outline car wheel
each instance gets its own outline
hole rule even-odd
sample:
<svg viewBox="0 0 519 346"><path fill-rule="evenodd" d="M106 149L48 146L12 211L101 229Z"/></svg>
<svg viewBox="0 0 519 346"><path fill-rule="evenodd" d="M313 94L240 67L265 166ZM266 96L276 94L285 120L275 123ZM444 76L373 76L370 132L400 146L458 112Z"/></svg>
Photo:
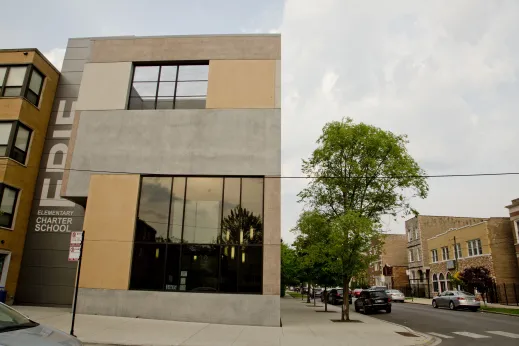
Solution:
<svg viewBox="0 0 519 346"><path fill-rule="evenodd" d="M434 308L438 308L436 301L437 300L433 300L432 303L432 307Z"/></svg>
<svg viewBox="0 0 519 346"><path fill-rule="evenodd" d="M449 306L450 310L455 310L455 306L453 302L451 301L450 300Z"/></svg>
<svg viewBox="0 0 519 346"><path fill-rule="evenodd" d="M391 307L389 307L386 309L386 313L391 313Z"/></svg>
<svg viewBox="0 0 519 346"><path fill-rule="evenodd" d="M360 310L358 306L356 304L355 306L355 312L358 312L356 313L360 312Z"/></svg>
<svg viewBox="0 0 519 346"><path fill-rule="evenodd" d="M370 310L368 307L364 306L363 309L364 314L370 314L371 311Z"/></svg>

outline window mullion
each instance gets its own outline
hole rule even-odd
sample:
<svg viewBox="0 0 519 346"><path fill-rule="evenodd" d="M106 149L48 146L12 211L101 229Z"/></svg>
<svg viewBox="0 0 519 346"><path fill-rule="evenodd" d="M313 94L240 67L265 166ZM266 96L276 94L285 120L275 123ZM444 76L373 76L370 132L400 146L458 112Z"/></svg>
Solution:
<svg viewBox="0 0 519 346"><path fill-rule="evenodd" d="M158 76L157 78L156 91L155 98L154 109L157 109L158 95L159 91L160 83L161 70L162 66L159 66Z"/></svg>
<svg viewBox="0 0 519 346"><path fill-rule="evenodd" d="M178 79L180 66L181 65L177 65L176 75L175 82L174 94L173 103L173 109L177 108L176 107L176 96L178 83Z"/></svg>
<svg viewBox="0 0 519 346"><path fill-rule="evenodd" d="M11 68L6 66L6 70L5 75L3 81L0 82L0 96L3 96L5 89L5 85L6 85L9 72L10 69Z"/></svg>
<svg viewBox="0 0 519 346"><path fill-rule="evenodd" d="M7 157L11 157L12 150L14 146L14 144L18 129L18 121L15 121L10 124L12 124L9 138L7 146L6 155Z"/></svg>
<svg viewBox="0 0 519 346"><path fill-rule="evenodd" d="M27 98L27 91L30 80L31 76L32 78L33 65L28 65L26 70L26 74L24 78L23 83L21 87L21 91L20 93L22 97Z"/></svg>

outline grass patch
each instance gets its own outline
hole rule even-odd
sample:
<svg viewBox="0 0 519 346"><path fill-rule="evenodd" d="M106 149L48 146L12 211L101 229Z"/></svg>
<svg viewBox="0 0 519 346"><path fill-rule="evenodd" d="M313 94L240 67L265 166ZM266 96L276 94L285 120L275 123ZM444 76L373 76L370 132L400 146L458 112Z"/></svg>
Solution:
<svg viewBox="0 0 519 346"><path fill-rule="evenodd" d="M289 296L290 295L294 298L300 298L303 296L300 293L296 292L288 292Z"/></svg>
<svg viewBox="0 0 519 346"><path fill-rule="evenodd" d="M485 311L494 312L504 313L516 315L519 315L519 309L497 308L481 306L481 311Z"/></svg>
<svg viewBox="0 0 519 346"><path fill-rule="evenodd" d="M413 298L411 297L405 297L405 300L413 300Z"/></svg>

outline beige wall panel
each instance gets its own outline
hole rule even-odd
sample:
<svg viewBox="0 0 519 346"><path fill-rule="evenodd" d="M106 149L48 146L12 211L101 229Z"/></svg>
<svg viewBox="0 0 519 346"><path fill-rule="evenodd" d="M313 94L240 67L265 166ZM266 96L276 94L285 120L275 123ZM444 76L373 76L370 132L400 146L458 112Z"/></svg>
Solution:
<svg viewBox="0 0 519 346"><path fill-rule="evenodd" d="M150 61L200 60L233 59L262 59L275 60L281 58L281 35L240 35L234 36L230 35L210 36L145 37L137 38L103 39L94 39L92 49L91 62Z"/></svg>
<svg viewBox="0 0 519 346"><path fill-rule="evenodd" d="M264 202L264 244L280 244L281 240L281 179L276 177L265 177L265 185L264 189L265 193Z"/></svg>
<svg viewBox="0 0 519 346"><path fill-rule="evenodd" d="M281 86L282 80L281 61L277 59L276 64L276 75L275 96L275 108L281 108L282 98Z"/></svg>
<svg viewBox="0 0 519 346"><path fill-rule="evenodd" d="M127 289L128 287L134 230L137 208L137 203L140 179L139 175L92 175L90 183L88 199L84 222L85 238L82 267L80 287L114 289Z"/></svg>
<svg viewBox="0 0 519 346"><path fill-rule="evenodd" d="M232 109L233 108L275 108L276 68L276 60L212 60L209 66L209 77L206 108Z"/></svg>
<svg viewBox="0 0 519 346"><path fill-rule="evenodd" d="M139 189L140 175L91 175L87 206L85 213L84 228L86 232L86 240L120 241L129 242L133 241L135 221L137 210L137 204Z"/></svg>
<svg viewBox="0 0 519 346"><path fill-rule="evenodd" d="M131 263L132 246L132 242L96 241L85 240L79 287L84 288L121 289L125 290L128 289L130 267ZM86 234L88 239L88 229Z"/></svg>
<svg viewBox="0 0 519 346"><path fill-rule="evenodd" d="M85 64L78 99L76 106L76 110L120 110L126 108L128 94L130 82L132 66L131 62L121 62L117 63L95 63Z"/></svg>
<svg viewBox="0 0 519 346"><path fill-rule="evenodd" d="M263 260L263 295L280 295L280 285L281 253L281 245L264 245Z"/></svg>

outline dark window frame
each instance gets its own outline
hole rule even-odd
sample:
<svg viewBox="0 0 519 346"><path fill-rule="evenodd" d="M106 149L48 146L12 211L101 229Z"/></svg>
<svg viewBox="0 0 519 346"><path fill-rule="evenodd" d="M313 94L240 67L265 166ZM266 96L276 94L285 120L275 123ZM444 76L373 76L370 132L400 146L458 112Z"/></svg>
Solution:
<svg viewBox="0 0 519 346"><path fill-rule="evenodd" d="M30 146L33 133L33 129L32 129L18 120L9 121L5 120L0 120L0 124L9 123L11 124L11 128L9 137L7 145L6 154L5 156L0 155L0 157L7 157L23 165L27 164L26 163L28 154L30 150ZM25 151L18 148L15 145L16 138L20 127L25 129L29 131L29 136L27 142L27 147ZM23 161L19 161L16 157L15 159L13 152L16 151L21 152L23 157Z"/></svg>
<svg viewBox="0 0 519 346"><path fill-rule="evenodd" d="M264 244L265 230L264 226L265 204L265 182L267 178L263 176L230 176L208 175L201 176L195 175L162 175L153 174L149 175L141 175L140 179L137 209L137 215L139 215L142 182L143 178L154 177L172 177L169 205L170 205L168 218L167 233L166 239L169 240L172 219L171 210L171 206L173 198L173 187L175 178L184 178L184 197L182 223L182 238L180 243L169 242L169 241L164 242L142 241L136 240L137 223L135 226L133 240L132 255L130 268L130 279L128 285L128 290L155 291L197 293L203 293L199 292L184 291L180 290L181 280L183 249L186 246L194 246L211 245L219 248L219 257L217 273L217 290L212 294L238 294L263 295L263 272ZM221 242L222 222L222 218L220 221L220 230L215 244L187 243L184 242L184 229L186 206L186 198L189 178L222 178L222 204L224 199L225 187L226 178L240 178L240 207L242 204L242 185L243 179L252 178L258 178L262 179L263 186L262 193L262 210L261 214L262 226L261 243L257 244L227 244ZM133 266L133 252L136 244L147 244L166 245L164 265L163 285L161 289L140 289L131 287L131 274ZM261 279L259 292L240 292L239 288L240 272L240 260L242 249L247 247L254 247L261 248ZM235 246L238 265L236 276L237 283L236 288L236 292L220 291L221 277L222 254L226 246ZM177 280L178 278L177 290L166 290L167 261L168 246L178 246L180 249ZM221 214L223 217L223 208L222 206Z"/></svg>
<svg viewBox="0 0 519 346"><path fill-rule="evenodd" d="M37 108L39 108L39 105L43 91L43 88L46 77L43 73L32 64L1 64L0 68L6 68L6 72L3 80L0 81L0 98L4 97L9 98L21 97ZM10 70L13 67L26 67L25 75L21 87L20 95L14 96L4 96L7 81ZM38 94L34 93L29 87L30 81L33 75L33 71L39 74L42 78L40 85L40 89ZM34 104L27 96L29 92L30 92L36 95L36 101Z"/></svg>
<svg viewBox="0 0 519 346"><path fill-rule="evenodd" d="M177 66L175 81L168 81L170 82L175 82L173 100L173 105L171 109L184 109L182 108L176 108L179 69L180 66L208 66L209 69L209 60L195 60L191 61L169 61L159 62L155 61L151 62L134 62L132 68L131 77L129 85L128 98L126 108L128 110L140 110L137 108L131 108L132 92L133 85L134 83L135 71L137 67L153 67L158 66L159 68L157 79L156 81L146 81L146 83L156 83L156 86L154 100L154 107L146 110L157 110L158 95L161 82L169 82L160 80L161 72L162 67L169 66ZM204 81L208 83L208 75L206 80L201 80L181 81L184 82L202 82ZM207 100L207 90L205 96ZM144 80L139 82L145 82Z"/></svg>
<svg viewBox="0 0 519 346"><path fill-rule="evenodd" d="M1 228L12 230L14 219L16 212L18 200L21 189L2 183L0 183L0 205L3 200L3 199L5 188L8 188L15 191L15 198L13 204L13 209L11 213L7 213L3 212L3 215L9 215L9 221L8 225L0 225Z"/></svg>

